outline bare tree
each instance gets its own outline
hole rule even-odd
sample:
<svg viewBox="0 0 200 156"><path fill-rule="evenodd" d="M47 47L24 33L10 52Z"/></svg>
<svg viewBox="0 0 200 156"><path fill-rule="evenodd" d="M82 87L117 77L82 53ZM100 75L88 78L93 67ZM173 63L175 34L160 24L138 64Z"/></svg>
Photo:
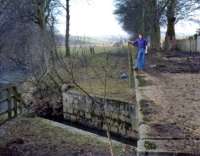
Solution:
<svg viewBox="0 0 200 156"><path fill-rule="evenodd" d="M180 20L192 18L193 14L191 14L200 8L200 2L197 0L169 0L167 4L165 10L165 22L167 25L167 30L165 38L165 49L170 49L168 50L175 49L176 43L175 28L175 24L177 24Z"/></svg>
<svg viewBox="0 0 200 156"><path fill-rule="evenodd" d="M52 34L54 30L52 32L52 25L54 25L56 20L56 16L59 11L59 6L58 0L47 0L43 1L39 0L21 0L19 3L19 0L13 1L6 0L4 1L0 1L0 20L0 46L1 54L0 52L1 62L1 67L8 67L7 70L10 68L23 68L32 72L36 69L39 71L43 67L47 68L51 67L50 56L53 51L55 51L55 45L53 44L54 36L50 34Z"/></svg>
<svg viewBox="0 0 200 156"><path fill-rule="evenodd" d="M69 35L70 29L70 4L69 6L70 0L66 0L66 30L65 39L65 43L66 53L65 51L66 55L65 53L66 56L70 56L70 52L69 41L70 33Z"/></svg>

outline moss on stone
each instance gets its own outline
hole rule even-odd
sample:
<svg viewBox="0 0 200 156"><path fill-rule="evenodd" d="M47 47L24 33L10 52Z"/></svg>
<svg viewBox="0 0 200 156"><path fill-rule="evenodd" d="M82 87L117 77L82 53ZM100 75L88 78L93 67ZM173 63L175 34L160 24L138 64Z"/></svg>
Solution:
<svg viewBox="0 0 200 156"><path fill-rule="evenodd" d="M145 100L144 99L140 100L140 111L141 111L143 115L148 115L152 113L153 113L153 108L152 107L154 104L154 102L149 100Z"/></svg>
<svg viewBox="0 0 200 156"><path fill-rule="evenodd" d="M140 111L143 116L143 122L150 122L151 120L151 115L156 113L156 111L154 109L155 103L152 101L143 99L141 100L140 101Z"/></svg>
<svg viewBox="0 0 200 156"><path fill-rule="evenodd" d="M144 143L144 147L148 150L155 150L157 147L155 143L149 141L145 141Z"/></svg>
<svg viewBox="0 0 200 156"><path fill-rule="evenodd" d="M145 76L137 75L136 78L138 79L139 83L139 87L143 87L148 86L152 84L151 81L149 81L145 80Z"/></svg>

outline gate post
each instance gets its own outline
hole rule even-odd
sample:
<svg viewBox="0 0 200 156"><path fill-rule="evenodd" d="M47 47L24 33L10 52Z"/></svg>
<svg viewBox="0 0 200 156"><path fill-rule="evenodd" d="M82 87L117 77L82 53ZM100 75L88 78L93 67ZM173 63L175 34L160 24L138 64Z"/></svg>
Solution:
<svg viewBox="0 0 200 156"><path fill-rule="evenodd" d="M133 73L134 75L133 68L133 59L132 50L130 44L128 44L128 55L129 69L129 88L133 88L134 86L134 76Z"/></svg>

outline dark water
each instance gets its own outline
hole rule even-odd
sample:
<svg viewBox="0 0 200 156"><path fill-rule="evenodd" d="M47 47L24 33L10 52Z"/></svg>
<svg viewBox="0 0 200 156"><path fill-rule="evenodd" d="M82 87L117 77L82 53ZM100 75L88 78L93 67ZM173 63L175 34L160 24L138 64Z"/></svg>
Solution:
<svg viewBox="0 0 200 156"><path fill-rule="evenodd" d="M16 85L24 81L25 81L25 80L27 77L27 73L23 71L19 70L14 70L16 71L9 71L0 73L0 88L4 87L5 86L12 85L10 84Z"/></svg>

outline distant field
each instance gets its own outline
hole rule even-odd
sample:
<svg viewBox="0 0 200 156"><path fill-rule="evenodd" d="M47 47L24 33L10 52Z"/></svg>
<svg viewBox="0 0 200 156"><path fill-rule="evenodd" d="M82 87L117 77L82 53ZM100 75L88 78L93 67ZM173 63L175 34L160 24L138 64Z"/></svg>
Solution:
<svg viewBox="0 0 200 156"><path fill-rule="evenodd" d="M108 52L115 52L120 51L118 50L122 48L122 47L120 47L108 45L102 46L104 45L100 45L96 46L74 46L70 48L70 51L72 55L82 55L82 54L86 55L90 55L91 53L91 49L90 49L91 47L94 48L94 53L96 54ZM59 54L63 55L64 57L65 53L65 47L63 46L61 46L57 48ZM127 48L128 47L124 47L123 48Z"/></svg>

